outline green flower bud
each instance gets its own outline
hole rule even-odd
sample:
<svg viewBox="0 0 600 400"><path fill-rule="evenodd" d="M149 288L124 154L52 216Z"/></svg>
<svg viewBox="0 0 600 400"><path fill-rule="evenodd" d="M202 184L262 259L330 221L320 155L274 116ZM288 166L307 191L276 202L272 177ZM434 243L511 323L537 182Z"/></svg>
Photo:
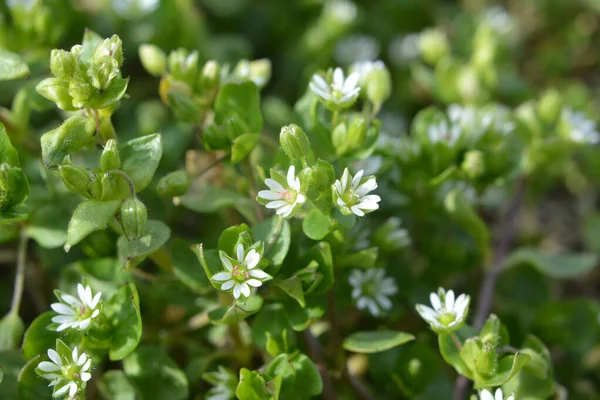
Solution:
<svg viewBox="0 0 600 400"><path fill-rule="evenodd" d="M88 75L91 79L91 82L94 87L99 90L103 90L107 88L110 84L114 78L118 76L120 71L117 62L113 58L109 57L105 57L93 65L92 65L88 71Z"/></svg>
<svg viewBox="0 0 600 400"><path fill-rule="evenodd" d="M118 35L113 35L111 38L103 40L96 49L92 58L92 63L95 64L100 63L106 57L110 57L114 59L118 68L122 65L123 59L122 42Z"/></svg>
<svg viewBox="0 0 600 400"><path fill-rule="evenodd" d="M166 198L170 198L180 196L186 193L190 186L191 182L190 178L186 172L182 170L178 170L170 173L162 178L159 182L157 186L157 190L160 196Z"/></svg>
<svg viewBox="0 0 600 400"><path fill-rule="evenodd" d="M485 172L485 160L484 155L481 151L477 150L471 150L466 153L463 161L461 165L461 168L466 174L469 178L474 179L481 177Z"/></svg>
<svg viewBox="0 0 600 400"><path fill-rule="evenodd" d="M431 65L436 65L440 59L450 53L450 46L445 33L435 29L430 29L422 32L419 44L424 60Z"/></svg>
<svg viewBox="0 0 600 400"><path fill-rule="evenodd" d="M0 164L0 211L5 210L22 202L27 198L29 191L29 187L28 182L24 174L20 168L11 166L5 163Z"/></svg>
<svg viewBox="0 0 600 400"><path fill-rule="evenodd" d="M208 90L216 89L218 87L220 79L220 66L216 60L210 60L204 65L200 75L199 84L201 91Z"/></svg>
<svg viewBox="0 0 600 400"><path fill-rule="evenodd" d="M280 134L280 142L281 146L290 159L295 160L306 160L310 153L311 149L309 139L301 128L294 124L282 127Z"/></svg>
<svg viewBox="0 0 600 400"><path fill-rule="evenodd" d="M545 122L550 123L554 122L560 117L563 105L563 102L561 98L561 94L555 89L552 89L545 92L541 97L538 103L537 109L539 117Z"/></svg>
<svg viewBox="0 0 600 400"><path fill-rule="evenodd" d="M350 147L348 137L348 131L345 123L339 123L335 128L332 133L332 142L334 146L337 155L339 156L344 154L348 151Z"/></svg>
<svg viewBox="0 0 600 400"><path fill-rule="evenodd" d="M67 111L77 111L79 108L74 107L72 98L69 93L69 81L56 78L48 78L43 80L36 86L36 90L40 95L56 104L58 108Z"/></svg>
<svg viewBox="0 0 600 400"><path fill-rule="evenodd" d="M79 79L70 79L68 93L72 98L72 102L74 107L80 108L85 106L86 102L90 99L93 93L93 89L91 85L84 81Z"/></svg>
<svg viewBox="0 0 600 400"><path fill-rule="evenodd" d="M250 80L255 83L258 88L264 87L270 79L271 75L271 63L269 59L261 59L248 62L245 60L238 62L233 74L241 78Z"/></svg>
<svg viewBox="0 0 600 400"><path fill-rule="evenodd" d="M69 191L83 195L87 197L88 195L91 182L90 177L90 173L84 168L70 164L58 165L59 176Z"/></svg>
<svg viewBox="0 0 600 400"><path fill-rule="evenodd" d="M82 45L78 44L73 46L72 45L70 52L76 59L80 56L84 49L84 48Z"/></svg>
<svg viewBox="0 0 600 400"><path fill-rule="evenodd" d="M138 239L143 235L147 221L147 210L145 206L141 201L134 197L130 197L124 201L121 208L121 226L122 224L124 234L130 241Z"/></svg>
<svg viewBox="0 0 600 400"><path fill-rule="evenodd" d="M476 360L476 369L479 374L484 377L489 378L495 375L497 371L498 367L498 357L494 348L495 347L488 343L484 343L482 348Z"/></svg>
<svg viewBox="0 0 600 400"><path fill-rule="evenodd" d="M99 199L105 199L104 177L101 181L97 176L92 174L91 176L90 174L90 189L89 191L92 198Z"/></svg>
<svg viewBox="0 0 600 400"><path fill-rule="evenodd" d="M153 76L158 77L165 74L167 65L167 57L165 53L158 47L154 45L148 44L142 44L139 48L139 56L142 64L145 69Z"/></svg>
<svg viewBox="0 0 600 400"><path fill-rule="evenodd" d="M460 97L466 102L472 103L479 97L481 89L480 81L478 76L475 70L470 67L465 67L461 72L458 77L457 82L457 90Z"/></svg>
<svg viewBox="0 0 600 400"><path fill-rule="evenodd" d="M182 81L193 87L197 76L197 66L199 55L197 51L194 51L190 53L186 50L181 48L171 52L168 57L168 63L169 69L175 80Z"/></svg>
<svg viewBox="0 0 600 400"><path fill-rule="evenodd" d="M0 320L0 351L12 350L18 348L20 342L25 329L25 326L18 314L19 313L9 313Z"/></svg>
<svg viewBox="0 0 600 400"><path fill-rule="evenodd" d="M374 68L368 74L366 78L366 91L367 97L375 106L376 110L378 110L383 102L390 98L392 86L391 77L389 72L382 63L376 63Z"/></svg>
<svg viewBox="0 0 600 400"><path fill-rule="evenodd" d="M367 122L365 118L357 115L352 120L349 127L347 136L348 144L349 149L357 149L361 148L366 137L367 129Z"/></svg>
<svg viewBox="0 0 600 400"><path fill-rule="evenodd" d="M106 172L110 170L119 169L121 165L121 162L118 150L116 140L110 139L106 142L100 161L100 165L103 172Z"/></svg>
<svg viewBox="0 0 600 400"><path fill-rule="evenodd" d="M75 73L76 60L74 55L64 50L55 49L51 51L51 56L50 67L51 71L55 76L60 78L67 79Z"/></svg>
<svg viewBox="0 0 600 400"><path fill-rule="evenodd" d="M335 172L333 166L327 162L322 160L318 160L316 165L310 168L308 175L309 185L309 189L317 195L323 193L330 188L335 180Z"/></svg>

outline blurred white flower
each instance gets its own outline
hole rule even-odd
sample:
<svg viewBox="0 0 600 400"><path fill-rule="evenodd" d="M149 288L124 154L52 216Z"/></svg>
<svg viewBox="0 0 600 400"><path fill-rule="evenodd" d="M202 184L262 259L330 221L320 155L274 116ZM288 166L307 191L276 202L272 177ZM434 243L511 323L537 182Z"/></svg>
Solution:
<svg viewBox="0 0 600 400"><path fill-rule="evenodd" d="M100 300L102 293L98 292L95 296L92 296L92 291L90 286L85 287L81 284L77 285L78 298L56 290L56 296L60 302L51 304L51 308L60 315L58 315L52 318L52 322L59 324L56 330L61 331L68 328L83 330L87 329L94 318L98 317L100 313Z"/></svg>
<svg viewBox="0 0 600 400"><path fill-rule="evenodd" d="M336 0L326 2L326 3L323 9L323 13L324 17L329 19L334 22L345 25L349 24L354 21L357 15L357 7L352 1Z"/></svg>
<svg viewBox="0 0 600 400"><path fill-rule="evenodd" d="M160 0L112 0L111 5L115 13L122 18L129 19L133 19L140 18L155 11L160 5Z"/></svg>
<svg viewBox="0 0 600 400"><path fill-rule="evenodd" d="M431 328L436 332L449 333L458 329L466 319L470 298L468 295L462 294L456 298L454 293L451 289L447 292L444 288L439 288L437 293L431 293L430 298L431 304L433 308L419 304L416 305L416 310L425 321L430 324Z"/></svg>
<svg viewBox="0 0 600 400"><path fill-rule="evenodd" d="M562 118L567 122L568 126L570 139L577 143L588 144L596 144L600 142L600 134L596 129L596 125L595 121L588 119L583 112L575 111L567 107L562 110Z"/></svg>
<svg viewBox="0 0 600 400"><path fill-rule="evenodd" d="M392 308L392 303L389 297L395 295L398 290L393 278L385 276L385 271L381 268L372 268L365 271L354 269L348 279L349 282L353 288L352 293L352 297L356 302L357 308L362 310L367 309L374 316L379 316L383 310L388 310Z"/></svg>
<svg viewBox="0 0 600 400"><path fill-rule="evenodd" d="M370 60L376 58L380 52L380 45L376 38L372 36L361 34L354 34L343 38L337 43L334 52L335 60L341 65L347 65L364 60Z"/></svg>
<svg viewBox="0 0 600 400"><path fill-rule="evenodd" d="M52 382L48 385L53 388L53 397L60 397L68 394L70 400L82 389L85 388L85 383L91 379L90 369L92 360L85 353L79 354L76 346L71 353L71 359L65 357L61 357L58 352L53 349L48 349L47 354L51 361L43 361L39 363L36 369L37 374L46 379Z"/></svg>
<svg viewBox="0 0 600 400"><path fill-rule="evenodd" d="M391 62L397 66L401 66L409 63L419 58L421 54L421 49L420 45L421 33L411 33L404 36L398 36L391 41L388 47L388 51Z"/></svg>
<svg viewBox="0 0 600 400"><path fill-rule="evenodd" d="M493 395L490 391L483 389L480 393L478 400L512 400L516 400L515 399L514 395L511 395L505 399L504 399L504 395L502 389L498 388L495 393L495 395Z"/></svg>
<svg viewBox="0 0 600 400"><path fill-rule="evenodd" d="M236 259L229 257L225 252L221 251L219 253L221 261L226 270L213 275L212 280L220 282L225 281L221 286L221 290L226 291L233 289L234 298L238 299L242 295L249 297L251 292L250 287L260 287L263 281L272 277L262 270L256 268L260 260L260 254L254 249L250 249L247 253L242 244L240 242L236 248Z"/></svg>
<svg viewBox="0 0 600 400"><path fill-rule="evenodd" d="M442 143L447 145L451 147L455 145L460 137L462 132L461 127L457 124L452 122L445 119L441 119L435 123L430 124L427 129L427 135L429 139L432 143Z"/></svg>
<svg viewBox="0 0 600 400"><path fill-rule="evenodd" d="M330 107L338 109L349 107L356 99L360 92L360 87L357 86L359 78L359 73L352 73L346 79L341 68L334 69L332 83L330 84L322 77L318 74L314 74L309 85L310 89L326 103Z"/></svg>
<svg viewBox="0 0 600 400"><path fill-rule="evenodd" d="M486 23L500 35L509 35L513 33L515 29L516 25L514 20L507 10L500 6L495 6L486 10L483 14L483 21Z"/></svg>
<svg viewBox="0 0 600 400"><path fill-rule="evenodd" d="M360 217L379 208L378 202L382 199L377 195L369 195L367 194L377 188L376 180L374 176L363 178L364 171L360 170L353 178L350 174L348 168L345 168L342 177L333 184L333 198L343 215L355 214Z"/></svg>
<svg viewBox="0 0 600 400"><path fill-rule="evenodd" d="M270 209L275 209L277 215L280 215L284 218L288 218L297 206L302 204L306 201L306 197L301 192L301 187L299 178L295 176L295 168L293 165L289 167L287 174L287 186L285 186L273 179L269 178L265 179L265 183L271 190L263 190L258 193L258 197L267 201L268 201L265 206Z"/></svg>
<svg viewBox="0 0 600 400"><path fill-rule="evenodd" d="M364 61L360 61L355 63L350 67L350 71L355 72L359 74L359 82L361 86L365 84L365 79L373 70L380 69L386 69L385 64L381 60L371 61L366 60Z"/></svg>

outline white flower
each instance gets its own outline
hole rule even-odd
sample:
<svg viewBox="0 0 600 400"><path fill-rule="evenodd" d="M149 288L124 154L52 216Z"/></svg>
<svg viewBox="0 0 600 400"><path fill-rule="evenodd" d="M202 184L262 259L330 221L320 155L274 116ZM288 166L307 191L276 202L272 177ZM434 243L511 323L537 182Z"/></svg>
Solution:
<svg viewBox="0 0 600 400"><path fill-rule="evenodd" d="M416 305L416 310L425 321L429 323L432 329L437 332L446 333L452 332L460 328L466 317L470 300L468 295L462 294L456 298L454 292L450 289L447 293L444 288L439 288L437 293L431 293L430 298L431 304L433 308L419 304Z"/></svg>
<svg viewBox="0 0 600 400"><path fill-rule="evenodd" d="M421 33L411 33L404 36L396 36L391 42L388 47L389 57L394 64L402 66L417 59L421 54L420 39L421 41Z"/></svg>
<svg viewBox="0 0 600 400"><path fill-rule="evenodd" d="M600 142L600 134L596 129L596 124L593 120L587 119L583 112L576 112L569 108L564 108L562 112L562 118L568 123L570 139L577 143L588 144L596 144Z"/></svg>
<svg viewBox="0 0 600 400"><path fill-rule="evenodd" d="M353 288L352 293L352 297L356 302L356 307L362 310L367 308L373 316L379 316L382 310L388 310L392 307L392 303L388 297L397 294L397 287L392 277L385 277L385 273L384 269L378 268L371 268L366 271L362 271L357 269L353 270L348 279Z"/></svg>
<svg viewBox="0 0 600 400"><path fill-rule="evenodd" d="M226 270L213 275L212 280L217 281L225 281L221 286L221 290L226 291L233 289L233 295L237 300L242 293L246 297L250 296L250 286L255 287L260 287L263 281L272 277L260 269L255 268L260 260L260 255L254 248L246 253L243 245L239 243L236 248L237 256L237 260L231 258L224 252L220 250L220 258L222 263Z"/></svg>
<svg viewBox="0 0 600 400"><path fill-rule="evenodd" d="M514 32L516 25L514 20L510 14L503 7L499 6L493 6L485 11L483 14L483 22L488 24L491 28L499 34L507 36Z"/></svg>
<svg viewBox="0 0 600 400"><path fill-rule="evenodd" d="M309 85L310 89L325 102L327 106L333 109L339 109L346 108L352 105L360 93L360 87L357 86L359 78L359 75L356 71L345 78L342 69L338 67L333 71L333 80L331 84L327 83L320 75L314 74Z"/></svg>
<svg viewBox="0 0 600 400"><path fill-rule="evenodd" d="M427 131L427 135L429 139L432 143L443 143L451 147L455 145L461 135L461 127L457 124L453 122L450 122L445 119L442 119L437 122L429 125Z"/></svg>
<svg viewBox="0 0 600 400"><path fill-rule="evenodd" d="M365 86L367 76L373 71L379 69L384 70L386 69L385 65L381 60L371 61L365 60L367 61L360 61L353 64L349 69L354 72L359 74L359 81L361 86Z"/></svg>
<svg viewBox="0 0 600 400"><path fill-rule="evenodd" d="M490 391L483 389L480 393L478 400L505 400L504 397L502 389L498 388L495 393L495 395L493 395ZM506 400L515 400L515 399L514 395L510 395Z"/></svg>
<svg viewBox="0 0 600 400"><path fill-rule="evenodd" d="M48 387L53 387L53 397L60 397L68 394L70 400L81 390L85 388L86 384L91 378L90 369L92 360L85 353L79 354L76 346L72 351L70 359L67 356L61 357L58 352L53 349L49 349L47 353L51 361L43 361L38 364L36 371L40 376L51 381Z"/></svg>
<svg viewBox="0 0 600 400"><path fill-rule="evenodd" d="M99 303L102 293L98 292L95 296L92 296L92 291L89 285L84 288L82 284L77 284L77 290L79 298L57 291L56 295L60 303L55 303L51 304L51 308L60 315L58 315L52 318L52 322L59 324L56 330L59 331L69 328L84 330L88 328L92 320L100 314L100 305Z"/></svg>
<svg viewBox="0 0 600 400"><path fill-rule="evenodd" d="M301 192L301 187L299 178L295 176L295 168L293 165L289 167L287 174L287 186L285 187L279 182L274 179L268 178L265 180L265 184L272 190L263 190L258 193L258 197L266 201L265 206L270 209L276 209L276 214L280 215L284 218L287 218L297 207L305 202L306 198Z"/></svg>
<svg viewBox="0 0 600 400"><path fill-rule="evenodd" d="M360 170L353 178L350 174L348 168L345 168L341 179L336 181L333 187L333 194L334 200L344 215L354 214L360 217L379 208L378 202L382 199L377 195L366 195L378 187L374 176L368 177L363 180L363 170Z"/></svg>

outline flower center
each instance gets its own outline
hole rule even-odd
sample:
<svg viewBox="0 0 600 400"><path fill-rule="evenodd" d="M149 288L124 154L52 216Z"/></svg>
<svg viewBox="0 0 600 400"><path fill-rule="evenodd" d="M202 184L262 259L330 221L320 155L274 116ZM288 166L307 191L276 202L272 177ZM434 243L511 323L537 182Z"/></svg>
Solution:
<svg viewBox="0 0 600 400"><path fill-rule="evenodd" d="M440 323L445 326L448 326L456 320L455 314L445 311L443 312L442 312L439 318Z"/></svg>
<svg viewBox="0 0 600 400"><path fill-rule="evenodd" d="M359 202L360 198L361 197L357 195L354 190L351 189L347 191L341 196L345 204L349 207L355 205Z"/></svg>
<svg viewBox="0 0 600 400"><path fill-rule="evenodd" d="M283 200L289 203L293 203L295 202L297 197L297 193L295 190L287 189L281 192L281 196Z"/></svg>
<svg viewBox="0 0 600 400"><path fill-rule="evenodd" d="M79 379L80 375L79 373L79 369L76 365L72 364L68 364L70 365L62 366L61 370L63 377L69 380L75 380Z"/></svg>
<svg viewBox="0 0 600 400"><path fill-rule="evenodd" d="M343 96L344 95L342 90L337 88L332 88L332 89L331 93L333 98L340 100Z"/></svg>
<svg viewBox="0 0 600 400"><path fill-rule="evenodd" d="M84 305L83 305L79 307L74 307L76 311L77 319L80 320L84 320L90 317L91 317L92 313L93 313L93 309L88 308Z"/></svg>
<svg viewBox="0 0 600 400"><path fill-rule="evenodd" d="M245 281L250 278L249 272L248 271L243 264L242 264L241 268L239 265L235 265L232 272L232 276L235 281L240 282L240 283Z"/></svg>

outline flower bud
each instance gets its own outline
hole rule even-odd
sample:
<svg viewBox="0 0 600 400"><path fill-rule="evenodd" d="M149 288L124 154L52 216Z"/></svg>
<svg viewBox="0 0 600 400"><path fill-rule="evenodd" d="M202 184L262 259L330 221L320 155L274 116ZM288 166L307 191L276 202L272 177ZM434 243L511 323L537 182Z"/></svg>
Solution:
<svg viewBox="0 0 600 400"><path fill-rule="evenodd" d="M119 70L117 62L113 58L109 57L105 57L93 65L88 71L88 75L91 79L91 82L94 87L99 90L104 90L109 86L113 79L119 75Z"/></svg>
<svg viewBox="0 0 600 400"><path fill-rule="evenodd" d="M95 64L102 62L105 57L109 57L113 58L116 62L117 68L122 65L123 59L122 42L118 35L114 35L110 38L104 39L98 46L95 51L92 59L92 63Z"/></svg>
<svg viewBox="0 0 600 400"><path fill-rule="evenodd" d="M200 75L199 85L201 90L207 90L216 89L219 83L220 79L220 66L216 60L210 60L204 65Z"/></svg>
<svg viewBox="0 0 600 400"><path fill-rule="evenodd" d="M160 196L166 198L170 198L183 195L187 192L190 186L191 182L189 177L187 173L182 170L178 170L180 171L175 171L163 177L159 182L157 186L157 190Z"/></svg>
<svg viewBox="0 0 600 400"><path fill-rule="evenodd" d="M350 147L348 137L348 131L345 123L339 123L335 128L332 133L332 142L334 146L336 153L338 156L342 155L346 153Z"/></svg>
<svg viewBox="0 0 600 400"><path fill-rule="evenodd" d="M481 151L477 150L472 150L467 152L461 166L461 168L466 174L469 178L474 179L481 177L485 172L485 162L484 155Z"/></svg>
<svg viewBox="0 0 600 400"><path fill-rule="evenodd" d="M271 63L269 59L264 58L264 59L255 60L250 62L248 66L249 70L249 79L253 81L257 86L258 88L262 88L267 84L271 77Z"/></svg>
<svg viewBox="0 0 600 400"><path fill-rule="evenodd" d="M457 90L460 97L466 102L471 103L475 101L479 96L481 91L479 78L476 72L473 68L467 67L461 71L458 77L457 82Z"/></svg>
<svg viewBox="0 0 600 400"><path fill-rule="evenodd" d="M490 343L484 343L482 348L477 357L476 362L476 369L479 374L484 377L489 378L495 375L497 371L498 365L498 357L494 348Z"/></svg>
<svg viewBox="0 0 600 400"><path fill-rule="evenodd" d="M375 106L377 111L381 106L381 104L389 98L391 94L392 85L390 73L389 72L382 63L378 63L369 73L366 79L366 91L367 97Z"/></svg>
<svg viewBox="0 0 600 400"><path fill-rule="evenodd" d="M431 65L436 65L439 60L446 55L449 54L450 46L446 35L438 30L434 29L429 29L421 34L420 43L419 43L424 60Z"/></svg>
<svg viewBox="0 0 600 400"><path fill-rule="evenodd" d="M348 144L349 149L357 149L361 148L365 139L367 131L367 122L365 118L361 116L357 116L352 119L349 127L347 136Z"/></svg>
<svg viewBox="0 0 600 400"><path fill-rule="evenodd" d="M0 211L5 210L22 202L27 198L29 190L28 182L24 174L20 168L11 166L5 163L0 164Z"/></svg>
<svg viewBox="0 0 600 400"><path fill-rule="evenodd" d="M17 313L10 312L0 320L0 351L12 350L18 347L25 329L25 327L23 322Z"/></svg>
<svg viewBox="0 0 600 400"><path fill-rule="evenodd" d="M74 78L70 80L68 94L73 98L72 102L74 107L84 107L85 103L90 99L93 93L93 89L88 83L84 81L79 79Z"/></svg>
<svg viewBox="0 0 600 400"><path fill-rule="evenodd" d="M90 189L89 191L92 198L99 199L105 199L105 190L103 186L104 181L104 177L101 181L97 176L92 174L91 176L90 174Z"/></svg>
<svg viewBox="0 0 600 400"><path fill-rule="evenodd" d="M142 44L139 48L139 56L142 64L145 69L153 76L158 77L166 73L167 57L165 53L158 47L154 45L148 44Z"/></svg>
<svg viewBox="0 0 600 400"><path fill-rule="evenodd" d="M110 139L106 142L100 161L100 165L103 172L106 172L110 170L119 169L121 165L121 162L118 150L116 140Z"/></svg>
<svg viewBox="0 0 600 400"><path fill-rule="evenodd" d="M61 109L67 111L75 111L78 109L73 104L73 100L69 93L69 83L68 81L56 78L48 78L41 81L36 87L36 91L45 98L55 103Z"/></svg>
<svg viewBox="0 0 600 400"><path fill-rule="evenodd" d="M73 46L72 45L70 52L74 57L76 59L83 53L84 49L83 45L77 44Z"/></svg>
<svg viewBox="0 0 600 400"><path fill-rule="evenodd" d="M311 167L308 173L309 181L309 186L310 190L315 192L317 196L318 195L329 189L335 180L335 172L333 166L327 162L322 160L318 160L315 166Z"/></svg>
<svg viewBox="0 0 600 400"><path fill-rule="evenodd" d="M123 202L121 209L121 226L122 224L124 234L130 241L138 239L143 235L147 221L147 210L145 206L141 201L134 197L130 197Z"/></svg>
<svg viewBox="0 0 600 400"><path fill-rule="evenodd" d="M58 167L59 176L67 188L71 191L87 197L88 196L91 183L90 177L90 173L84 168L69 163L60 165Z"/></svg>
<svg viewBox="0 0 600 400"><path fill-rule="evenodd" d="M54 49L51 53L50 67L51 71L55 76L60 78L67 79L72 76L75 71L76 64L76 60L74 56L70 53L64 50Z"/></svg>
<svg viewBox="0 0 600 400"><path fill-rule="evenodd" d="M193 87L197 76L197 65L199 56L197 50L190 53L186 50L181 48L171 52L168 57L168 63L169 69L175 80L183 81Z"/></svg>
<svg viewBox="0 0 600 400"><path fill-rule="evenodd" d="M290 159L295 160L300 160L305 159L309 156L311 149L309 139L301 128L294 124L282 127L280 134L280 142L281 146Z"/></svg>

